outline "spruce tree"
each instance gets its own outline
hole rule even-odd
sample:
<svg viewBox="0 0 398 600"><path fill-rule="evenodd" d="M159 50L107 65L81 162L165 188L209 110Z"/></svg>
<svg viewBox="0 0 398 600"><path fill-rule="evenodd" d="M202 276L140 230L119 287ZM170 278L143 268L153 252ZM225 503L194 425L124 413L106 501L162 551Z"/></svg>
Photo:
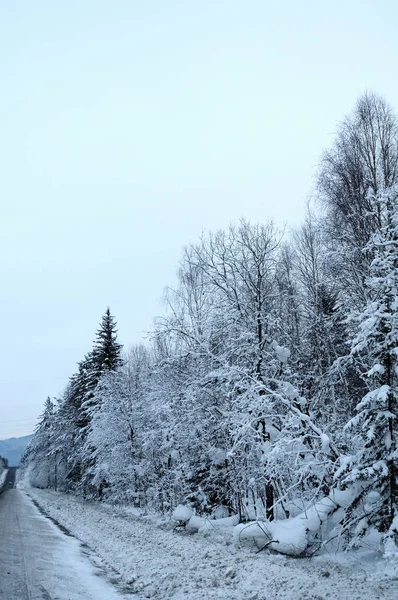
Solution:
<svg viewBox="0 0 398 600"><path fill-rule="evenodd" d="M44 405L44 411L40 417L40 421L36 427L34 436L25 450L21 463L25 466L29 465L29 480L34 486L41 487L49 487L54 485L56 481L56 474L55 457L53 453L54 437L54 425L56 418L56 413L54 404L48 396Z"/></svg>
<svg viewBox="0 0 398 600"><path fill-rule="evenodd" d="M80 484L85 495L97 493L92 483L95 460L95 448L87 440L93 418L100 406L101 400L101 394L96 393L97 386L105 374L115 372L123 363L121 356L122 345L117 342L117 335L116 322L108 307L103 317L96 335L92 350L80 365L80 370L83 375L84 384L81 390L84 394L81 406L79 422L81 428L80 443L81 447L80 476ZM100 489L107 484L102 482Z"/></svg>
<svg viewBox="0 0 398 600"><path fill-rule="evenodd" d="M123 362L121 358L122 345L117 342L117 335L116 322L108 307L102 318L99 329L97 331L92 351L86 355L84 360L79 365L79 374L78 378L79 388L82 399L79 422L82 428L86 428L91 421L92 414L96 407L96 402L94 393L98 383L105 373L110 372L114 372L121 366Z"/></svg>
<svg viewBox="0 0 398 600"><path fill-rule="evenodd" d="M106 372L115 372L122 363L121 355L122 345L117 342L117 334L116 323L108 307L103 317L94 342L93 348L78 364L78 372L72 376L68 387L65 408L72 417L75 429L72 435L73 439L73 451L68 460L69 466L67 478L72 486L82 486L86 491L87 485L87 471L93 465L92 448L85 448L87 436L93 416L97 408L98 400L95 393L98 383Z"/></svg>
<svg viewBox="0 0 398 600"><path fill-rule="evenodd" d="M103 316L99 329L98 328L91 357L93 374L96 379L96 385L103 374L107 371L116 371L122 363L121 355L122 345L117 342L117 331L115 318L111 315L109 306Z"/></svg>
<svg viewBox="0 0 398 600"><path fill-rule="evenodd" d="M357 436L354 440L358 447L356 454L346 461L339 474L342 485L358 489L349 517L361 521L357 532L365 533L372 525L385 534L385 540L392 544L398 533L397 513L398 507L398 420L398 234L398 188L394 188L380 194L377 200L377 206L382 225L379 231L372 236L365 250L371 257L370 275L365 281L367 300L365 309L354 317L358 322L358 333L352 344L351 356L359 366L368 391L356 406L357 415L347 423L346 429Z"/></svg>

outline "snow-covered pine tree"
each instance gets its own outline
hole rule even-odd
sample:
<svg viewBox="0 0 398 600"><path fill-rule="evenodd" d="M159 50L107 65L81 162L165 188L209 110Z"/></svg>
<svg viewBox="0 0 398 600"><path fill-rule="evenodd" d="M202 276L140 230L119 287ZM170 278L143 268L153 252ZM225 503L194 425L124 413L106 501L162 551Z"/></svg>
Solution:
<svg viewBox="0 0 398 600"><path fill-rule="evenodd" d="M117 335L116 322L108 307L103 316L93 345L93 349L85 358L81 366L84 372L85 379L84 392L84 399L81 408L81 427L87 428L91 420L94 411L97 404L94 393L98 383L104 374L111 372L115 372L123 362L121 357L122 345L117 342Z"/></svg>
<svg viewBox="0 0 398 600"><path fill-rule="evenodd" d="M57 412L55 422L56 434L54 437L54 452L56 453L58 466L57 469L58 474L57 481L58 487L70 491L75 489L81 478L82 444L82 429L85 424L84 417L82 413L82 404L85 396L87 381L85 363L85 359L78 364L79 369L71 378L59 401L59 408Z"/></svg>
<svg viewBox="0 0 398 600"><path fill-rule="evenodd" d="M141 345L131 349L123 366L116 371L110 371L101 378L95 393L99 405L93 416L85 446L86 453L92 454L93 462L88 474L91 479L91 485L97 489L98 496L112 502L131 502L137 505L145 495L146 489L144 468L142 464L143 448L146 437L145 426L148 420L146 403L143 397L150 368L150 356L147 349ZM144 406L146 411L144 416Z"/></svg>
<svg viewBox="0 0 398 600"><path fill-rule="evenodd" d="M94 342L93 349L86 357L82 367L85 377L84 395L79 412L79 422L81 429L79 444L81 448L80 475L80 483L85 495L89 492L95 494L107 485L105 481L99 486L92 487L93 472L95 463L95 447L86 443L93 418L100 406L101 398L101 393L96 394L96 390L99 383L104 376L115 372L123 363L121 356L122 346L117 340L116 322L108 307L104 314Z"/></svg>
<svg viewBox="0 0 398 600"><path fill-rule="evenodd" d="M97 332L92 354L92 367L98 379L107 371L115 371L123 362L121 358L122 345L117 342L117 335L116 322L114 317L111 313L109 307L107 307L99 328Z"/></svg>
<svg viewBox="0 0 398 600"><path fill-rule="evenodd" d="M379 231L373 234L364 251L371 255L370 275L364 282L368 300L365 309L351 318L357 321L358 333L352 344L351 356L360 369L369 390L356 406L357 414L345 425L351 434L357 434L352 443L357 452L345 460L337 475L338 479L343 486L352 488L355 492L351 509L348 513L346 525L357 523L356 532L363 536L372 526L382 533L389 546L398 540L398 446L397 442L398 430L398 223L398 187L396 186L378 194L375 204L381 223Z"/></svg>
<svg viewBox="0 0 398 600"><path fill-rule="evenodd" d="M78 364L78 371L71 378L62 400L59 412L59 421L64 423L59 434L70 449L66 454L59 448L58 456L62 458L62 467L59 471L65 473L65 485L68 489L80 487L85 478L85 474L92 465L92 457L87 455L85 445L90 424L98 402L94 392L102 376L117 369L118 365L122 364L121 353L122 345L117 342L117 333L115 320L108 307L103 317L94 342L93 348Z"/></svg>
<svg viewBox="0 0 398 600"><path fill-rule="evenodd" d="M36 428L34 436L25 451L22 461L22 466L28 468L28 476L30 483L36 487L49 487L55 485L56 477L56 467L52 451L54 436L55 406L49 396L47 397L44 407L44 411L40 418L41 419Z"/></svg>

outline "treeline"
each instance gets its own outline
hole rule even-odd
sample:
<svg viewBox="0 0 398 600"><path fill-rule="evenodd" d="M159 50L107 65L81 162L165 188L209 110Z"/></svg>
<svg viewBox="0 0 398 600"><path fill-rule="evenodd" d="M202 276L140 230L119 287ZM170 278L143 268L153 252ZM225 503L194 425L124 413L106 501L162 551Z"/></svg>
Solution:
<svg viewBox="0 0 398 600"><path fill-rule="evenodd" d="M341 518L341 531L361 537L375 527L391 547L397 535L398 465L397 431L398 319L398 132L396 116L382 98L368 93L360 98L353 113L340 123L333 146L323 156L318 173L316 213L309 211L302 227L287 239L270 223L255 226L244 220L226 230L207 234L185 249L178 274L178 287L167 290L165 316L154 324L150 346L135 346L124 356L117 341L115 321L107 310L92 350L84 359L61 397L54 403L48 398L43 417L23 462L33 485L55 488L112 502L123 502L162 511L186 501L203 514L237 513L243 520L265 515L268 519L290 517L337 489L350 490L350 499Z"/></svg>

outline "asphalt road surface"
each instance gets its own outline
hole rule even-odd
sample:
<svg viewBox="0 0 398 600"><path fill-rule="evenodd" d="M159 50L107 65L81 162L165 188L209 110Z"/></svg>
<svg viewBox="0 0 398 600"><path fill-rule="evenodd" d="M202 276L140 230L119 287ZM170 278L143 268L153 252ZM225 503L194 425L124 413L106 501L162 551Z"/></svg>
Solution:
<svg viewBox="0 0 398 600"><path fill-rule="evenodd" d="M5 490L0 496L0 600L118 600L138 597L122 592L105 577L105 572L100 566L93 563L93 555L82 547L76 539L61 532L56 525L42 515L26 494L21 490L12 488L16 472L11 470Z"/></svg>
<svg viewBox="0 0 398 600"><path fill-rule="evenodd" d="M8 470L7 476L4 485L3 489L7 489L12 488L15 486L17 468L15 467L10 467Z"/></svg>

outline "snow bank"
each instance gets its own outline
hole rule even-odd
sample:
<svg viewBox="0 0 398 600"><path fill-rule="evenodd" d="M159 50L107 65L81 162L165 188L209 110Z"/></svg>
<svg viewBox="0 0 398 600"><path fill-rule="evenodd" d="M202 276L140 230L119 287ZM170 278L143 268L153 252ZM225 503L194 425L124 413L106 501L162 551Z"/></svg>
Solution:
<svg viewBox="0 0 398 600"><path fill-rule="evenodd" d="M0 492L2 488L4 486L8 471L8 469L5 469L0 472Z"/></svg>
<svg viewBox="0 0 398 600"><path fill-rule="evenodd" d="M231 527L235 527L239 522L239 517L237 516L225 517L216 519L212 519L196 516L188 505L178 505L172 513L172 520L184 525L187 531L191 533L210 531L214 529L219 529Z"/></svg>
<svg viewBox="0 0 398 600"><path fill-rule="evenodd" d="M371 598L397 598L396 579L377 572L378 564L373 555L364 565L362 555L356 566L348 563L347 554L341 554L339 565L324 557L294 561L278 554L270 555L265 552L256 553L251 549L234 546L231 528L212 528L215 536L192 536L164 530L126 511L95 503L86 503L72 496L45 490L34 490L28 491L45 511L96 552L108 564L115 568L136 592L139 598L149 598L165 600L265 600L306 600L318 598L337 598L355 600L367 600ZM285 521L284 526L288 529L277 531L280 536L285 535L281 542L289 544L291 539L290 525Z"/></svg>
<svg viewBox="0 0 398 600"><path fill-rule="evenodd" d="M332 513L350 503L353 494L352 490L334 490L330 496L324 498L295 517L289 519L269 521L256 521L246 524L241 524L236 527L234 533L235 540L239 542L246 539L254 539L259 546L267 546L271 549L286 555L299 556L303 554L311 542L314 533L318 532L321 526Z"/></svg>
<svg viewBox="0 0 398 600"><path fill-rule="evenodd" d="M233 527L237 526L239 522L239 516L234 516L217 519L211 519L200 517L193 515L188 522L186 526L187 530L193 533L197 532L201 533L206 531L210 531L214 529L221 529Z"/></svg>
<svg viewBox="0 0 398 600"><path fill-rule="evenodd" d="M303 522L298 521L294 518L277 521L255 522L247 524L241 524L236 527L234 533L235 539L240 542L243 540L254 539L258 547L268 547L271 549L290 556L299 556L304 553L308 545L307 530Z"/></svg>
<svg viewBox="0 0 398 600"><path fill-rule="evenodd" d="M307 549L309 541L307 537L307 531L303 522L288 519L286 520L273 523L271 530L273 541L271 545L271 548L281 553L294 556L299 556Z"/></svg>
<svg viewBox="0 0 398 600"><path fill-rule="evenodd" d="M172 520L180 522L185 523L189 521L193 514L193 510L189 507L185 505L178 505L175 509L172 514Z"/></svg>

